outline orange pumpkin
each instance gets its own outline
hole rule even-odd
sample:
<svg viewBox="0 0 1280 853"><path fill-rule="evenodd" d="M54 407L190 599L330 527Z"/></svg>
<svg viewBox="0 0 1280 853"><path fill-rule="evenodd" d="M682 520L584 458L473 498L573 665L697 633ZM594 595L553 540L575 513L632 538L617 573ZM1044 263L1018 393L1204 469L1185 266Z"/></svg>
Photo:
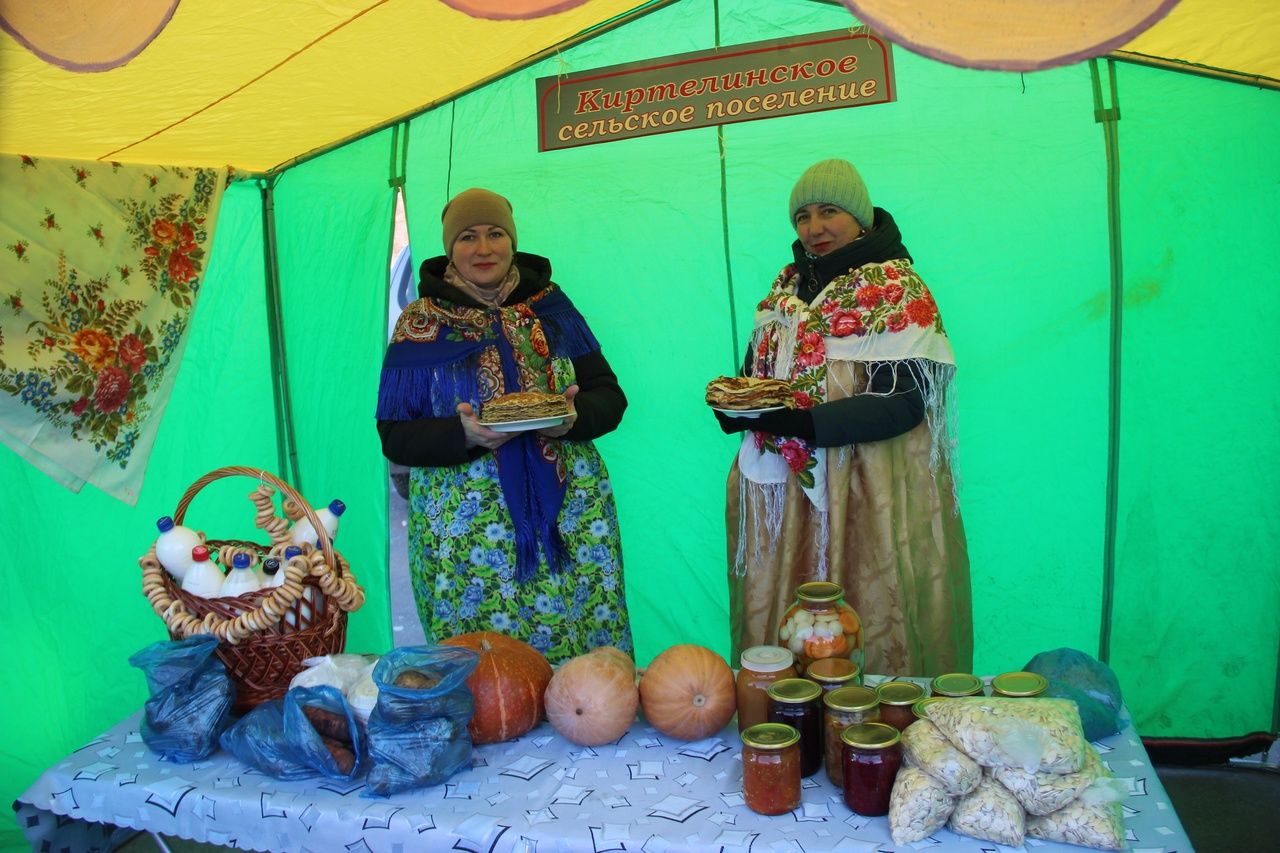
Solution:
<svg viewBox="0 0 1280 853"><path fill-rule="evenodd" d="M443 640L445 644L473 649L481 655L476 668L466 680L474 699L474 711L468 727L474 745L504 741L525 734L544 718L543 694L552 676L551 666L543 655L527 643L495 632L482 631L459 635Z"/></svg>
<svg viewBox="0 0 1280 853"><path fill-rule="evenodd" d="M556 670L545 692L546 715L553 728L565 738L578 745L596 746L615 741L626 732L635 719L639 701L633 665L630 670L614 655L597 650L568 660Z"/></svg>
<svg viewBox="0 0 1280 853"><path fill-rule="evenodd" d="M697 644L680 644L667 649L654 658L642 676L639 689L642 710L649 723L666 735L685 740L698 740L719 732L728 724L736 709L735 681L732 670L721 657L711 650Z"/></svg>

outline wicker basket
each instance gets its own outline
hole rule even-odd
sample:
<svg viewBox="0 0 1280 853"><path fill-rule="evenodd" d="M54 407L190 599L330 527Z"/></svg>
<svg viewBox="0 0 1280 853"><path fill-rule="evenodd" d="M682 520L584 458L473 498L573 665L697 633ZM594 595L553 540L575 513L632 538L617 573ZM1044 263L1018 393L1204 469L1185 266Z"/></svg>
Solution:
<svg viewBox="0 0 1280 853"><path fill-rule="evenodd" d="M269 555L279 557L286 580L282 585L231 598L202 598L182 590L158 561L154 544L139 561L143 571L143 592L165 624L172 639L182 639L197 634L212 634L221 641L217 652L236 688L235 714L243 713L262 702L283 696L292 678L303 669L306 658L343 651L348 613L363 605L364 594L341 555L336 552L317 514L289 485L266 472L247 467L231 466L214 470L193 483L183 495L172 517L180 525L191 502L203 486L222 478L239 475L253 478L259 484L249 496L257 509L256 525L267 533L272 544L264 545L238 540L210 540L205 543L228 566L236 552L249 553L252 565ZM304 545L302 554L284 562L283 550L289 544L288 521L277 516L272 496L277 488L285 498L285 514L294 520L305 516L316 530L321 548Z"/></svg>

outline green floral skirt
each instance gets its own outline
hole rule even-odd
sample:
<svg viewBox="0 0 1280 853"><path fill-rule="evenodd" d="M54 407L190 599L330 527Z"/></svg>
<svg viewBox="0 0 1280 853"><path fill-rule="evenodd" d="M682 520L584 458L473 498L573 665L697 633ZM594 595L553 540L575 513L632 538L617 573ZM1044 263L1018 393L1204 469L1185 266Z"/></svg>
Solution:
<svg viewBox="0 0 1280 853"><path fill-rule="evenodd" d="M533 578L522 584L515 579L515 536L500 486L495 458L491 453L462 466L411 469L408 549L410 569L417 608L428 642L486 629L522 639L543 653L553 665L602 645L613 645L631 655L633 649L625 598L618 520L609 477L602 459L591 442L561 442L559 446L569 478L558 523L570 560L561 573L551 574L544 560Z"/></svg>

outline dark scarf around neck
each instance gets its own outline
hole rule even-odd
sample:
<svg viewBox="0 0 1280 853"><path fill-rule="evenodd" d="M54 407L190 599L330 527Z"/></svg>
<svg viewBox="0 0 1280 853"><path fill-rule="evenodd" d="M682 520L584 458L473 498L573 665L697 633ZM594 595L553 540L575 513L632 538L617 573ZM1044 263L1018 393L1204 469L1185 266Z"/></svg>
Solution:
<svg viewBox="0 0 1280 853"><path fill-rule="evenodd" d="M824 256L813 256L806 252L798 239L793 244L793 255L800 280L797 286L797 295L808 303L835 278L869 263L879 263L902 258L912 260L902 241L901 234L892 216L882 208L875 208L874 226L855 241Z"/></svg>

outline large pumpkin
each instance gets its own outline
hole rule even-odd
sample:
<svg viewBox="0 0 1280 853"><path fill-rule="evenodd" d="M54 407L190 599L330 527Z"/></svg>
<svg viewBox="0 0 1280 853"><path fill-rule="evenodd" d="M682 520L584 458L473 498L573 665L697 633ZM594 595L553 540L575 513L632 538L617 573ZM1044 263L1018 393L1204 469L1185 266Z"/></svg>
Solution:
<svg viewBox="0 0 1280 853"><path fill-rule="evenodd" d="M725 661L713 651L697 644L682 644L668 648L652 660L641 678L639 689L641 705L646 720L663 734L684 740L698 740L715 734L727 725L736 710L736 693L733 672Z"/></svg>
<svg viewBox="0 0 1280 853"><path fill-rule="evenodd" d="M552 675L551 666L543 655L527 643L495 632L482 631L459 635L443 640L444 644L474 649L480 656L476 668L466 680L474 699L474 711L468 727L473 743L482 744L504 741L527 733L544 718L543 695Z"/></svg>
<svg viewBox="0 0 1280 853"><path fill-rule="evenodd" d="M634 664L621 651L614 654L598 649L567 661L556 670L546 690L545 699L547 718L556 731L576 745L595 746L615 741L624 734L635 720L639 697L635 681Z"/></svg>

